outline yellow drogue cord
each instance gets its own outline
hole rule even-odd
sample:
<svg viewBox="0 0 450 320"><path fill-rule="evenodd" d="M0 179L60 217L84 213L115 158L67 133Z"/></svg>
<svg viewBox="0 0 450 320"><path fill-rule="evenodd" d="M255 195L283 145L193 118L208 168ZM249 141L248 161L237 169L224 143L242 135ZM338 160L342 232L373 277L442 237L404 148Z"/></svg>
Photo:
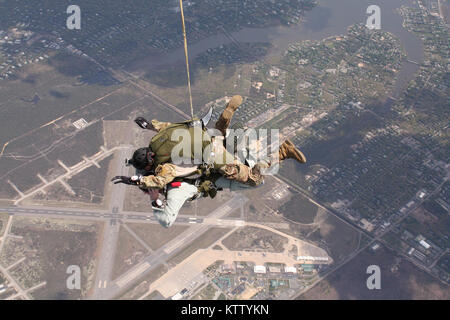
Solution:
<svg viewBox="0 0 450 320"><path fill-rule="evenodd" d="M182 26L184 43L184 47L186 63L187 76L188 86L189 97L191 114L191 118L193 119L194 117L191 88L190 77L189 63L188 56L188 51L186 33L185 22L183 8L182 0L180 0L180 6L182 22Z"/></svg>

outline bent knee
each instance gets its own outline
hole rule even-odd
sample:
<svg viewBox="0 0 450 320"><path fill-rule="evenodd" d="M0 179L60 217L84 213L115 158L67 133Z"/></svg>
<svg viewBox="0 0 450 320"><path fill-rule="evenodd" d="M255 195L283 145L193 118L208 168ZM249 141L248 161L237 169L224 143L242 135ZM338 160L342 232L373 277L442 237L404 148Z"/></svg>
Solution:
<svg viewBox="0 0 450 320"><path fill-rule="evenodd" d="M172 223L165 221L159 221L160 224L165 228L169 228L172 224Z"/></svg>
<svg viewBox="0 0 450 320"><path fill-rule="evenodd" d="M170 215L158 212L154 214L157 220L163 227L168 228L173 224L176 218L172 218Z"/></svg>
<svg viewBox="0 0 450 320"><path fill-rule="evenodd" d="M163 227L168 228L173 225L173 224L175 220L174 220L167 218L158 218L158 221Z"/></svg>

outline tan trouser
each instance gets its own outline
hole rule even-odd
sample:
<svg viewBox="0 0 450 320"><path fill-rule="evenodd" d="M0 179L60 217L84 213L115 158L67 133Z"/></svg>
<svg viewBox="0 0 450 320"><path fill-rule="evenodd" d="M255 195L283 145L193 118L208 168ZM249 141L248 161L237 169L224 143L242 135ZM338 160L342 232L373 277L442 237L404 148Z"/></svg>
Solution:
<svg viewBox="0 0 450 320"><path fill-rule="evenodd" d="M215 125L215 129L219 130L222 134L224 136L226 135L226 131L231 121L231 117L232 117L231 111L225 109L221 115L220 116Z"/></svg>
<svg viewBox="0 0 450 320"><path fill-rule="evenodd" d="M253 167L250 167L244 164L238 159L227 151L223 144L223 137L213 137L212 150L213 158L209 159L209 162L214 164L214 168L220 172L226 179L233 180L251 186L257 186L263 183L264 178L261 173L261 169L270 167L270 161L262 161Z"/></svg>

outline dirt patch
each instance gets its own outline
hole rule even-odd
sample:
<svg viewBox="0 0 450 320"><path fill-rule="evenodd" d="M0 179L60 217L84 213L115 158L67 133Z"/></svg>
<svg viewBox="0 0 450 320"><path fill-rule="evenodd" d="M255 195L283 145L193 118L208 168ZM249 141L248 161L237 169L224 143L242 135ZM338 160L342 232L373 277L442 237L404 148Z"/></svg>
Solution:
<svg viewBox="0 0 450 320"><path fill-rule="evenodd" d="M117 299L122 300L134 300L139 298L146 293L149 289L150 284L155 281L168 271L168 268L164 265L159 265L153 270L148 274L142 277L138 280L136 285Z"/></svg>
<svg viewBox="0 0 450 320"><path fill-rule="evenodd" d="M239 208L235 210L230 213L231 214L226 215L227 218L242 218L243 209L242 211L241 208Z"/></svg>
<svg viewBox="0 0 450 320"><path fill-rule="evenodd" d="M144 300L164 300L167 298L163 298L165 297L158 291L156 290L154 291L145 297L144 296Z"/></svg>
<svg viewBox="0 0 450 320"><path fill-rule="evenodd" d="M126 225L135 232L152 250L156 250L189 228L189 226L174 225L169 228L165 228L158 224L149 224L129 223Z"/></svg>
<svg viewBox="0 0 450 320"><path fill-rule="evenodd" d="M429 224L438 222L439 219L437 218L422 207L420 207L415 210L414 211L412 214L421 224Z"/></svg>
<svg viewBox="0 0 450 320"><path fill-rule="evenodd" d="M191 299L194 300L214 300L218 292L218 291L217 287L210 283L199 292Z"/></svg>
<svg viewBox="0 0 450 320"><path fill-rule="evenodd" d="M93 222L82 222L66 221L54 219L32 219L19 217L15 220L11 228L11 233L17 237L9 237L0 260L6 265L13 263L22 257L27 258L11 270L12 275L26 289L46 281L46 285L31 294L35 299L78 299L85 296L91 285L96 262L95 255L98 234L101 229L101 225ZM81 290L68 290L66 286L67 268L71 265L78 265L81 270Z"/></svg>
<svg viewBox="0 0 450 320"><path fill-rule="evenodd" d="M191 255L197 250L206 248L210 246L215 242L222 237L232 229L226 228L221 228L215 227L217 228L212 228L208 230L190 244L186 246L170 259L169 258L168 263L172 265L176 265Z"/></svg>
<svg viewBox="0 0 450 320"><path fill-rule="evenodd" d="M4 232L9 218L9 214L5 213L0 213L0 236L3 235Z"/></svg>
<svg viewBox="0 0 450 320"><path fill-rule="evenodd" d="M289 201L282 206L279 210L287 219L304 224L309 224L313 223L318 212L319 207L310 201L302 195L300 193L296 193Z"/></svg>
<svg viewBox="0 0 450 320"><path fill-rule="evenodd" d="M114 265L112 273L112 278L115 279L128 270L133 266L140 262L144 258L147 251L144 246L141 245L123 226L120 226L118 239L118 243L116 252Z"/></svg>
<svg viewBox="0 0 450 320"><path fill-rule="evenodd" d="M243 194L251 200L245 204L244 213L246 221L263 222L272 222L279 223L284 222L283 216L279 211L280 206L291 198L292 194L288 190L283 188L284 191L280 192L280 188L281 184L271 176L268 176L265 180L264 185L254 189L248 189ZM283 198L277 198L281 196Z"/></svg>
<svg viewBox="0 0 450 320"><path fill-rule="evenodd" d="M240 251L241 250L262 250L270 252L283 252L288 242L287 238L266 230L254 227L245 227L236 231L232 234L222 241L223 245L230 250Z"/></svg>

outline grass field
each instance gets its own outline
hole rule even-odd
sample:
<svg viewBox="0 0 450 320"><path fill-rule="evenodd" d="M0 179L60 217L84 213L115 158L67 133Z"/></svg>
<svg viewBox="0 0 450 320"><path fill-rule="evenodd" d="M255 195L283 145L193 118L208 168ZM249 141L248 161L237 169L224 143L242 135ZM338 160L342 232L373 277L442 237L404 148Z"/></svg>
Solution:
<svg viewBox="0 0 450 320"><path fill-rule="evenodd" d="M147 250L122 226L120 226L118 239L118 243L117 248L115 254L115 259L113 268L112 273L112 279L115 279L128 270L133 266L140 262L147 252Z"/></svg>
<svg viewBox="0 0 450 320"><path fill-rule="evenodd" d="M25 218L15 218L11 229L11 233L22 238L9 238L2 255L2 264L8 266L22 256L27 258L11 270L13 277L25 288L29 288L45 281L46 285L31 294L35 299L76 299L84 297L92 284L92 277L96 262L95 252L101 225L97 223L87 221L83 222L53 219ZM68 290L66 286L66 280L68 276L66 272L69 265L78 265L81 270L81 290Z"/></svg>
<svg viewBox="0 0 450 320"><path fill-rule="evenodd" d="M153 250L156 250L177 236L188 228L189 226L174 225L169 228L165 228L158 224L150 224L128 223L127 225Z"/></svg>
<svg viewBox="0 0 450 320"><path fill-rule="evenodd" d="M206 286L191 299L192 300L213 300L217 293L218 289L212 284L210 283Z"/></svg>
<svg viewBox="0 0 450 320"><path fill-rule="evenodd" d="M319 207L313 203L301 194L296 192L289 201L283 204L279 209L279 210L284 216L290 220L301 223L306 224L313 223L317 213L319 209Z"/></svg>

